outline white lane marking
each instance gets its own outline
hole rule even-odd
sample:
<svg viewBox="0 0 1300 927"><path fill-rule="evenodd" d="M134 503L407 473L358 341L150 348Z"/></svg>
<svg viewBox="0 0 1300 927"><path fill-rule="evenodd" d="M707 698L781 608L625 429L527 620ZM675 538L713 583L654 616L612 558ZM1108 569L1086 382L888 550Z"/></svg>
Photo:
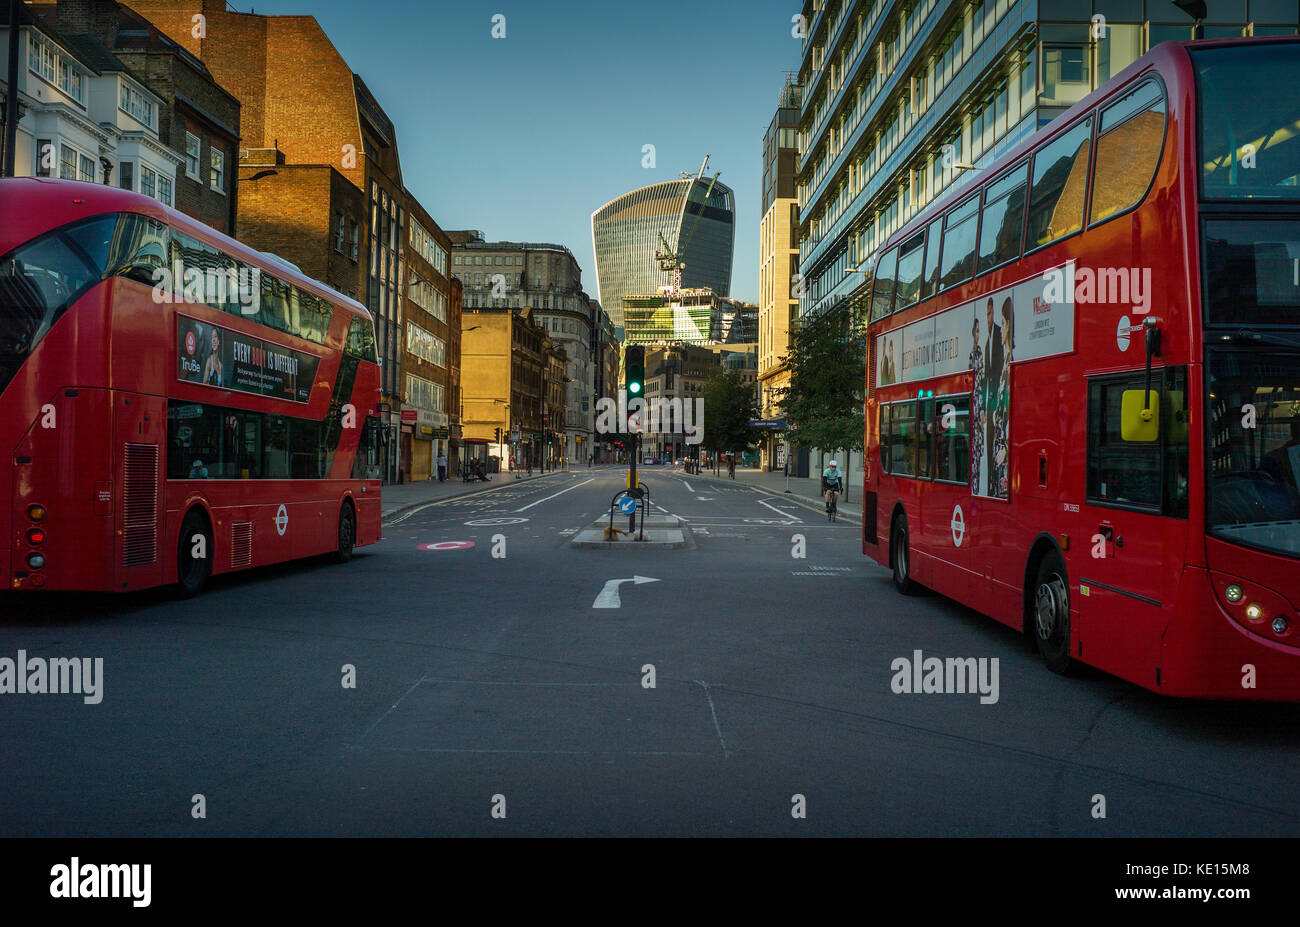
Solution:
<svg viewBox="0 0 1300 927"><path fill-rule="evenodd" d="M792 513L780 509L764 500L757 500L761 506L762 505L768 508L784 518L788 518L792 517Z"/></svg>
<svg viewBox="0 0 1300 927"><path fill-rule="evenodd" d="M541 503L557 497L557 496L568 492L581 486L593 481L594 478L590 478L580 483L576 484L552 495L536 501L515 510L517 512L521 512Z"/></svg>
<svg viewBox="0 0 1300 927"><path fill-rule="evenodd" d="M658 579L637 575L630 578L612 579L607 581L595 600L592 608L621 608L621 601L618 587L625 582L633 582L637 585L659 581Z"/></svg>
<svg viewBox="0 0 1300 927"><path fill-rule="evenodd" d="M681 480L684 486L694 494L696 492L692 484L685 480Z"/></svg>

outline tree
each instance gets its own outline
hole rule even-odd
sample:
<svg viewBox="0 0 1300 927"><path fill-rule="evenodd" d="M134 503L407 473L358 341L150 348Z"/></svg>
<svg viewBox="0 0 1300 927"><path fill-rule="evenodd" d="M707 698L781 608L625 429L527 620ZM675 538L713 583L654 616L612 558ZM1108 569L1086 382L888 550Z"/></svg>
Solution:
<svg viewBox="0 0 1300 927"><path fill-rule="evenodd" d="M759 432L748 424L758 415L753 386L746 383L738 370L719 370L710 377L703 389L704 414L702 444L705 449L715 454L729 452L735 453L750 449L758 444Z"/></svg>
<svg viewBox="0 0 1300 927"><path fill-rule="evenodd" d="M848 303L842 304L814 318L804 320L792 337L792 351L787 360L791 375L789 385L779 398L783 415L794 429L789 437L803 447L860 451L864 448L865 318Z"/></svg>

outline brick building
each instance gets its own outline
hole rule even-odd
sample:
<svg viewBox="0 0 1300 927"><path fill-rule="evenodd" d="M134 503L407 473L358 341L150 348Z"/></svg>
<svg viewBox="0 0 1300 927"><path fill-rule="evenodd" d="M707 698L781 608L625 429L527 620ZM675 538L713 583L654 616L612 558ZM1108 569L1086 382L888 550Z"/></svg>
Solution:
<svg viewBox="0 0 1300 927"><path fill-rule="evenodd" d="M404 467L413 481L436 475L436 458L449 452L450 430L451 381L449 360L456 348L460 331L459 315L451 312L449 259L450 239L408 193L405 303L402 307L405 345L404 400L400 450Z"/></svg>
<svg viewBox="0 0 1300 927"><path fill-rule="evenodd" d="M400 483L410 478L416 454L403 454L403 411L407 401L406 364L422 367L406 353L403 314L408 301L407 257L412 204L403 182L395 126L361 78L355 74L312 16L230 12L223 0L133 0L133 6L168 36L198 57L241 102L245 155L239 169L242 201L238 237L259 248L274 251L341 291L357 297L374 315L379 353L383 364L384 479ZM437 392L416 384L423 400L435 401ZM405 435L410 446L418 420ZM444 384L442 413L449 415Z"/></svg>
<svg viewBox="0 0 1300 927"><path fill-rule="evenodd" d="M114 0L60 0L56 3L33 3L28 9L68 39L101 70L119 64L162 101L155 116L158 139L179 157L180 167L164 179L173 192L172 206L228 235L236 235L237 208L235 168L239 151L241 116L239 99L229 93L197 57L134 10ZM131 167L114 175L118 185L157 196L161 176L140 158L127 157L122 158ZM124 93L123 108L133 107L135 99Z"/></svg>

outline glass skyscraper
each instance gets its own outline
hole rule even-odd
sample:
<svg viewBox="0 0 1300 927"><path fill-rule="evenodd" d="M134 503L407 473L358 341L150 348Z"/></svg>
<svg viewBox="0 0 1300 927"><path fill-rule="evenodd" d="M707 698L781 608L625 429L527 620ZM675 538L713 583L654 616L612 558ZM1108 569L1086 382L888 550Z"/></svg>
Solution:
<svg viewBox="0 0 1300 927"><path fill-rule="evenodd" d="M623 298L630 295L643 296L656 293L661 286L673 285L672 273L661 269L655 255L667 243L684 266L678 284L682 288L708 288L721 297L729 294L734 245L734 195L731 189L711 178L689 177L649 185L616 198L592 213L592 230L600 303L607 308L621 337L624 328Z"/></svg>

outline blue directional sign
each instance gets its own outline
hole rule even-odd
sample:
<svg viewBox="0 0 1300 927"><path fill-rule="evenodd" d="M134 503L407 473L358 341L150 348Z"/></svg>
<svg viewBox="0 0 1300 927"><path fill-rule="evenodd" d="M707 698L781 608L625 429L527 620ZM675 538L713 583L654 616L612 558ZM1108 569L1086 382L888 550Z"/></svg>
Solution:
<svg viewBox="0 0 1300 927"><path fill-rule="evenodd" d="M630 514L635 511L637 503L636 499L632 497L622 497L618 503L618 509L623 514Z"/></svg>

